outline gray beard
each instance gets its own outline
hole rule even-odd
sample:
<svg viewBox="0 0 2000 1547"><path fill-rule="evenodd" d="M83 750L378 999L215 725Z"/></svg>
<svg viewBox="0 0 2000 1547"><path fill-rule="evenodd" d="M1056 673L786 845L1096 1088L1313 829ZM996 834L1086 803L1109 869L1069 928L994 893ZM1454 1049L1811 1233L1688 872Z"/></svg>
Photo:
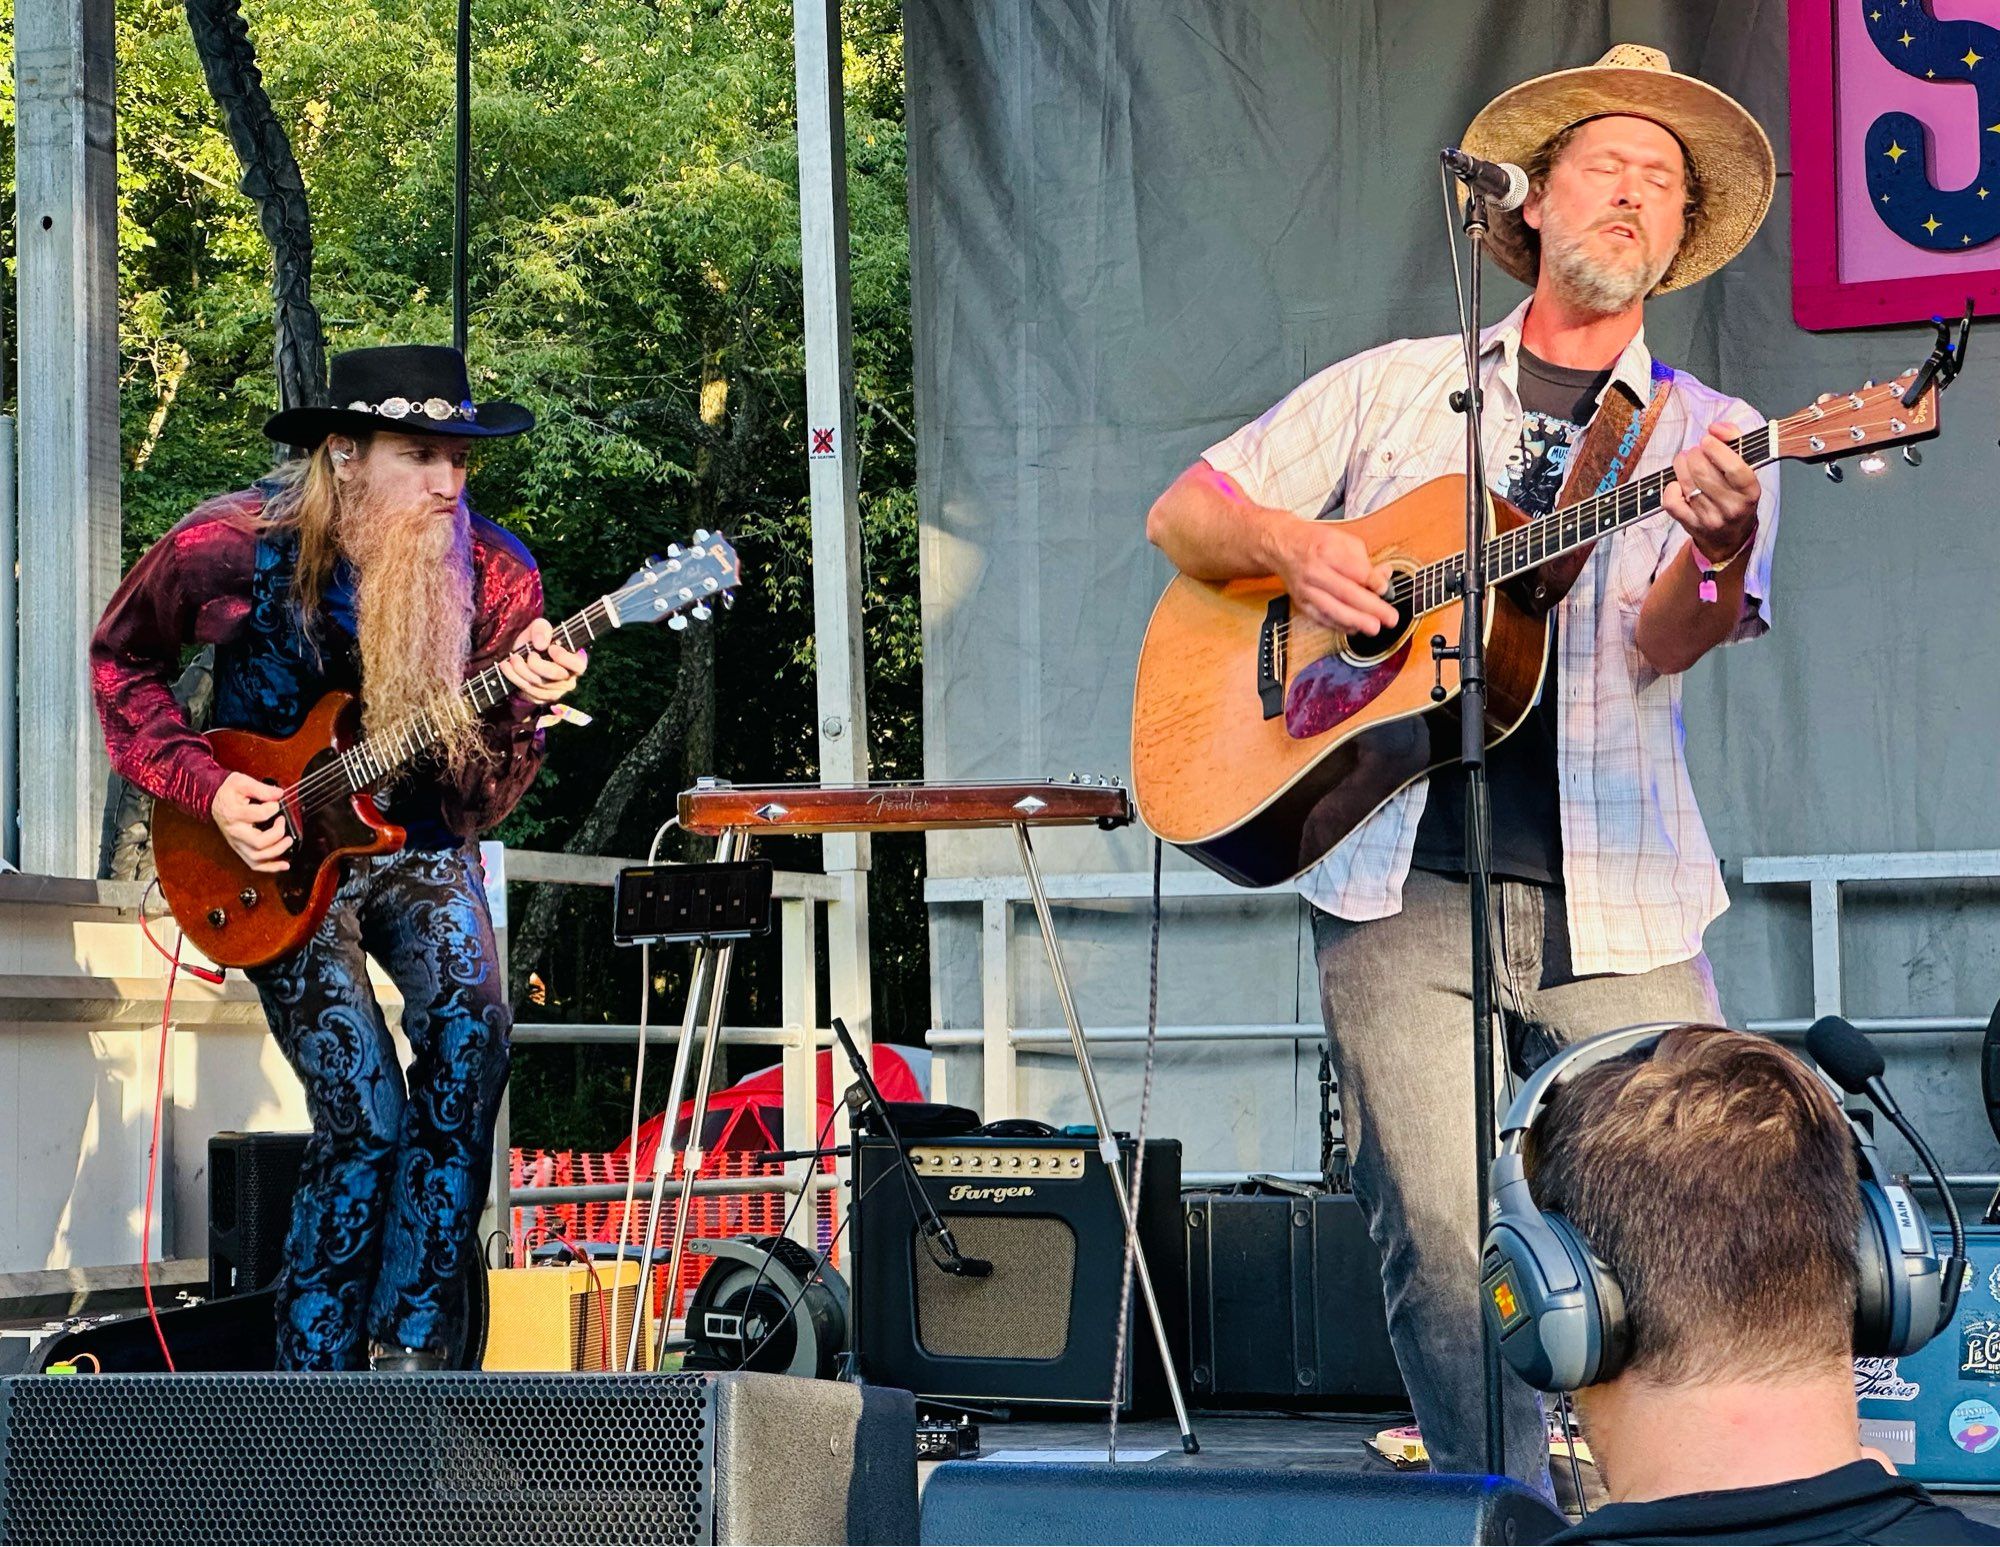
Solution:
<svg viewBox="0 0 2000 1547"><path fill-rule="evenodd" d="M1583 236L1552 232L1543 229L1541 261L1566 301L1594 316L1613 316L1624 312L1651 293L1674 259L1672 253L1655 265L1643 263L1635 268L1617 268L1594 259L1583 249Z"/></svg>

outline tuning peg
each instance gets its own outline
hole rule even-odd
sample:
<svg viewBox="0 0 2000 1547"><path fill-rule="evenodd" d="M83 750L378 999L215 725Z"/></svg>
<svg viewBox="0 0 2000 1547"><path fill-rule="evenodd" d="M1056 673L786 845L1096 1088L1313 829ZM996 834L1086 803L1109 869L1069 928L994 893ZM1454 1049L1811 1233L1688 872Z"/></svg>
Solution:
<svg viewBox="0 0 2000 1547"><path fill-rule="evenodd" d="M687 628L687 618L681 614L674 614L667 620L669 628L674 631L681 631Z"/></svg>
<svg viewBox="0 0 2000 1547"><path fill-rule="evenodd" d="M1905 445L1902 449L1902 456L1907 465L1914 467L1922 466L1922 455L1915 445Z"/></svg>
<svg viewBox="0 0 2000 1547"><path fill-rule="evenodd" d="M657 552L648 557L646 561L648 566L659 566L662 562L662 557Z"/></svg>
<svg viewBox="0 0 2000 1547"><path fill-rule="evenodd" d="M1824 471L1826 476L1830 482L1837 484L1842 482L1844 478L1844 471L1838 462L1832 462L1827 464Z"/></svg>
<svg viewBox="0 0 2000 1547"><path fill-rule="evenodd" d="M698 621L707 622L713 614L711 608L705 604L699 604L691 610L692 617Z"/></svg>
<svg viewBox="0 0 2000 1547"><path fill-rule="evenodd" d="M733 609L736 597L734 591L724 592L721 598L722 604L725 610Z"/></svg>
<svg viewBox="0 0 2000 1547"><path fill-rule="evenodd" d="M683 551L681 547L678 543L670 543L667 548L666 553L669 558L677 558Z"/></svg>
<svg viewBox="0 0 2000 1547"><path fill-rule="evenodd" d="M694 540L697 546L702 545L708 541L710 534L706 528L697 528L694 534Z"/></svg>

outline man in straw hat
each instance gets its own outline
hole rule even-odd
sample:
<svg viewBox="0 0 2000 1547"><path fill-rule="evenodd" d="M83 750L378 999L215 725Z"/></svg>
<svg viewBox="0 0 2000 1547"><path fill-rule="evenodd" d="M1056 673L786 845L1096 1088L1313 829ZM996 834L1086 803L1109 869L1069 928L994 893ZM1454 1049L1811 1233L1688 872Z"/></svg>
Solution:
<svg viewBox="0 0 2000 1547"><path fill-rule="evenodd" d="M572 688L587 662L552 639L535 560L513 536L467 508L466 457L475 440L527 431L533 415L513 403L473 403L463 359L453 348L398 346L350 351L331 361L331 407L286 410L266 423L269 438L305 451L254 487L203 503L141 557L109 603L90 648L96 700L113 767L152 795L209 815L244 862L264 873L286 870L291 839L277 820L280 789L220 766L168 690L185 646L215 646L214 725L288 736L327 691L360 691L365 730L397 724L496 660L515 691L483 716L462 722L436 755L390 786L385 814L409 833L394 855L349 862L328 916L300 951L251 972L276 1040L303 1084L313 1126L278 1288L277 1356L283 1369L336 1370L377 1368L437 1368L454 1338L452 1297L489 1177L495 1113L508 1070L510 1019L473 835L504 818L536 775L544 752L537 718ZM366 971L371 954L404 995L403 1029L415 1055L407 1087Z"/></svg>
<svg viewBox="0 0 2000 1547"><path fill-rule="evenodd" d="M1771 200L1775 169L1767 138L1745 109L1645 47L1619 46L1593 66L1546 75L1505 92L1479 113L1463 140L1470 153L1527 167L1533 191L1518 213L1493 215L1492 253L1533 295L1481 337L1487 459L1494 489L1532 515L1671 465L1663 511L1600 542L1565 594L1553 579L1540 588L1557 636L1539 704L1490 758L1500 1003L1514 1060L1531 1065L1568 1041L1626 1023L1719 1018L1701 935L1727 901L1689 782L1681 728L1682 673L1716 645L1765 632L1778 494L1775 473L1753 474L1731 443L1762 416L1652 357L1641 329L1645 298L1707 277L1746 246ZM1313 911L1325 1017L1340 1080L1356 1183L1382 1254L1392 1341L1435 1467L1478 1471L1483 1455L1463 778L1455 769L1404 789L1300 880ZM1331 627L1373 635L1396 616L1382 596L1390 577L1331 514L1363 515L1463 465L1463 425L1448 400L1464 379L1456 335L1389 344L1328 367L1198 460L1153 505L1147 534L1185 573L1208 580L1277 574L1297 607ZM1509 1375L1505 1394L1509 1471L1547 1487L1545 1431L1535 1395ZM1598 418L1628 427L1596 455ZM1585 487L1567 489L1573 448Z"/></svg>

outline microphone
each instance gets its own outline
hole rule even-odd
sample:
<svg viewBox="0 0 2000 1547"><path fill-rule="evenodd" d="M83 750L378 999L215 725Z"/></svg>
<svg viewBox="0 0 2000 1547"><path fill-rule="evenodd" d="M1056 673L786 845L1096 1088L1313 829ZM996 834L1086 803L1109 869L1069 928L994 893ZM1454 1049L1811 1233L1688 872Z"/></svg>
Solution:
<svg viewBox="0 0 2000 1547"><path fill-rule="evenodd" d="M1938 1329L1951 1323L1962 1286L1966 1259L1965 1235L1960 1215L1943 1172L1927 1144L1900 1109L1883 1078L1886 1066L1882 1054L1865 1035L1843 1018L1831 1015L1820 1018L1807 1033L1806 1046L1813 1059L1847 1094L1866 1097L1895 1126L1917 1154L1941 1194L1950 1229L1952 1249L1942 1268L1943 1278Z"/></svg>
<svg viewBox="0 0 2000 1547"><path fill-rule="evenodd" d="M927 1238L936 1242L946 1255L937 1265L944 1271L954 1276L984 1279L991 1276L994 1267L991 1261L965 1255L959 1250L943 1217L933 1214L930 1220L920 1222L920 1229Z"/></svg>
<svg viewBox="0 0 2000 1547"><path fill-rule="evenodd" d="M1524 203L1530 191L1529 179L1523 169L1513 163L1484 161L1456 147L1448 147L1439 153L1443 165L1472 191L1486 197L1493 209L1503 211L1514 210Z"/></svg>
<svg viewBox="0 0 2000 1547"><path fill-rule="evenodd" d="M935 1243L937 1250L926 1253L940 1270L955 1276L981 1278L991 1276L993 1263L961 1254L945 1220L931 1203L891 1117L888 1108L857 1045L841 1017L834 1017L831 1025L857 1078L844 1095L851 1112L857 1115L871 1108L892 1148L914 1211L920 1215L919 1230L926 1243Z"/></svg>

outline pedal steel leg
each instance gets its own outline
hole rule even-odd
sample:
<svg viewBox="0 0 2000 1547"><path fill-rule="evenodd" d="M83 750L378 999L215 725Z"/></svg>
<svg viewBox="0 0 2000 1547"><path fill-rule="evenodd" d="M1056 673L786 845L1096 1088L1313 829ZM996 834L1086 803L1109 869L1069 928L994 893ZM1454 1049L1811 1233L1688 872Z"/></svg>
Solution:
<svg viewBox="0 0 2000 1547"><path fill-rule="evenodd" d="M733 959L734 941L720 947L710 996L702 1060L687 1141L683 1148L681 1186L676 1205L667 1283L667 1313L662 1316L656 1339L655 1370L663 1367L687 1232L687 1223L697 1172L702 1159L701 1135L704 1127L712 1085L714 1058L721 1035L724 1003ZM741 850L732 858L742 858Z"/></svg>
<svg viewBox="0 0 2000 1547"><path fill-rule="evenodd" d="M1194 1454L1199 1451L1142 1243L1138 1243L1135 1206L1125 1182L1118 1143L1108 1117L1055 936L1051 913L1026 825L1016 823L1014 831L1053 978L1062 1007L1098 1139L1099 1152L1107 1168L1122 1217L1135 1242L1136 1275L1159 1352L1185 1453Z"/></svg>
<svg viewBox="0 0 2000 1547"><path fill-rule="evenodd" d="M670 1085L670 1095L660 1139L656 1147L645 1231L641 1244L641 1298L633 1316L623 1368L627 1374L634 1370L638 1356L645 1299L666 1179L671 1163L673 1132L685 1091L705 985L713 981L710 969L717 966L718 949L710 945L698 945L693 954L687 999ZM717 842L716 861L731 859L736 832L725 832ZM672 1285L667 1296L669 1311L664 1321L671 1322ZM614 1271L622 1275L622 1265Z"/></svg>

